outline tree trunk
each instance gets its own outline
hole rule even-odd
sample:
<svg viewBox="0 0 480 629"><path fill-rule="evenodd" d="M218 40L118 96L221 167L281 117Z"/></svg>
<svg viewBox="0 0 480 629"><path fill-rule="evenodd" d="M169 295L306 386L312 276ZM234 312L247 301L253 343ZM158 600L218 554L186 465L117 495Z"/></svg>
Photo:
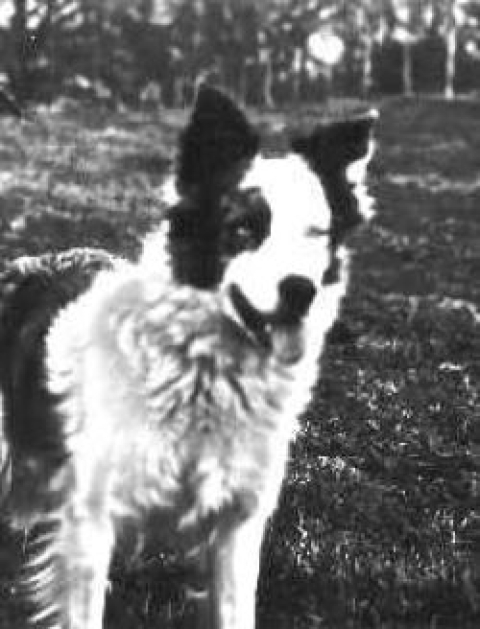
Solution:
<svg viewBox="0 0 480 629"><path fill-rule="evenodd" d="M412 42L404 42L402 47L403 51L403 91L405 96L413 96L413 89L412 66Z"/></svg>
<svg viewBox="0 0 480 629"><path fill-rule="evenodd" d="M152 18L154 11L154 0L141 0L140 4L139 9L141 20L144 24L148 24Z"/></svg>
<svg viewBox="0 0 480 629"><path fill-rule="evenodd" d="M272 93L273 83L273 71L271 53L270 49L263 49L261 55L260 62L263 69L262 76L262 96L263 104L269 108L274 108L274 101Z"/></svg>
<svg viewBox="0 0 480 629"><path fill-rule="evenodd" d="M445 38L446 57L445 74L445 85L444 92L445 98L449 100L453 99L455 95L454 88L456 61L457 39L457 33L455 13L456 4L456 0L451 0L449 3L448 9Z"/></svg>
<svg viewBox="0 0 480 629"><path fill-rule="evenodd" d="M373 68L372 60L373 52L373 39L368 37L364 37L363 48L362 71L362 85L361 83L362 96L365 98L369 96L371 92L373 84L372 70Z"/></svg>
<svg viewBox="0 0 480 629"><path fill-rule="evenodd" d="M293 73L292 82L292 94L293 102L296 106L300 103L301 99L302 86L305 61L305 54L303 49L299 48L295 48L294 53Z"/></svg>
<svg viewBox="0 0 480 629"><path fill-rule="evenodd" d="M26 0L15 0L14 7L14 13L11 21L10 32L10 40L11 44L10 51L9 74L12 89L19 102L23 102L28 97L30 90L29 81L28 44L27 21L27 11Z"/></svg>

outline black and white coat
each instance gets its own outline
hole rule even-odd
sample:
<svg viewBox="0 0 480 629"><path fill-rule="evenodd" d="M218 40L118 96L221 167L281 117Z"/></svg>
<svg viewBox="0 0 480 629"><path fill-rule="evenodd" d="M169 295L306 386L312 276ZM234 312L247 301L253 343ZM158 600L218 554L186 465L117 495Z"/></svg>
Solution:
<svg viewBox="0 0 480 629"><path fill-rule="evenodd" d="M185 550L200 549L207 560L206 598L203 604L206 626L224 629L253 629L260 546L266 520L275 509L298 413L304 408L318 375L317 362L327 333L336 317L347 285L348 257L343 245L347 232L372 214L363 179L372 150L371 129L376 114L370 112L351 120L316 126L311 134L294 138L286 155L271 157L263 153L260 137L231 99L213 88L202 87L180 142L176 171L166 184L170 204L157 232L146 239L142 256L134 264L91 249L16 261L3 276L3 301L0 319L0 374L5 492L4 510L21 526L41 523L47 534L30 568L30 585L43 623L63 629L97 629L101 627L110 560L118 536L127 522L142 530L153 519L157 538Z"/></svg>

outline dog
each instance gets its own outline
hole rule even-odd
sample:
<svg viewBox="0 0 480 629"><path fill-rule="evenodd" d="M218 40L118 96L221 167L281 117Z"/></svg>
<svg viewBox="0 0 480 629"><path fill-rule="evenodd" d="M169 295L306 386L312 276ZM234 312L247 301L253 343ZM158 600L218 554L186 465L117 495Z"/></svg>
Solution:
<svg viewBox="0 0 480 629"><path fill-rule="evenodd" d="M365 186L365 172L372 153L373 110L345 121L318 124L311 132L291 136L285 155L265 155L259 133L229 96L215 88L202 85L180 139L175 169L164 185L169 202L156 232L146 238L139 261L130 262L97 250L82 249L14 261L3 274L0 322L0 383L2 398L3 512L15 526L42 531L27 569L31 596L39 611L33 622L62 629L101 629L110 563L117 539L126 528L154 530L159 541L183 552L202 554L205 568L205 593L199 609L199 625L213 629L253 629L261 542L267 521L275 509L298 416L309 400L318 375L318 360L327 334L336 317L347 285L348 257L344 244L345 236L373 212Z"/></svg>

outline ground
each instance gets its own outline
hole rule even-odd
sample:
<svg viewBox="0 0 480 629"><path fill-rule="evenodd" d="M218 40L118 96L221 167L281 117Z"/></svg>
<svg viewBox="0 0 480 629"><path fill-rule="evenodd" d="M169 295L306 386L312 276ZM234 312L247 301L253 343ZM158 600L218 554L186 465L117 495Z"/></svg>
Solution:
<svg viewBox="0 0 480 629"><path fill-rule="evenodd" d="M264 548L259 597L260 626L285 628L400 627L464 629L480 618L480 166L480 102L400 99L379 103L378 150L369 175L377 201L377 218L351 241L355 252L351 290L322 362L322 374L311 405L301 420L302 431L294 449L280 506L268 532ZM71 106L60 110L35 110L25 122L0 121L0 256L3 261L18 255L87 244L135 256L141 237L158 221L160 184L173 156L174 140L185 115L172 113L115 113ZM108 626L154 628L160 619L165 627L188 625L189 611L181 587L189 570L170 557L149 554L114 564L107 616ZM0 528L0 629L19 629L25 627L25 609L17 588L17 570L25 539Z"/></svg>

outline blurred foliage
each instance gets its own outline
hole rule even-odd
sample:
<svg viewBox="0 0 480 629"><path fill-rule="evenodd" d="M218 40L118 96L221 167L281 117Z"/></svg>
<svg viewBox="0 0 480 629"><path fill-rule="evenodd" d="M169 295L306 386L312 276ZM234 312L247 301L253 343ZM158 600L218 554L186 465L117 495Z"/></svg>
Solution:
<svg viewBox="0 0 480 629"><path fill-rule="evenodd" d="M448 59L452 59L454 74L452 88L463 92L480 89L479 2L474 0L360 0L354 3L344 0L153 0L4 0L0 5L0 69L4 74L4 82L21 102L31 99L51 101L63 95L103 101L111 105L121 102L134 104L180 106L190 102L197 82L206 76L228 88L246 102L268 105L322 99L330 95L349 95L409 91L442 91L446 88Z"/></svg>

